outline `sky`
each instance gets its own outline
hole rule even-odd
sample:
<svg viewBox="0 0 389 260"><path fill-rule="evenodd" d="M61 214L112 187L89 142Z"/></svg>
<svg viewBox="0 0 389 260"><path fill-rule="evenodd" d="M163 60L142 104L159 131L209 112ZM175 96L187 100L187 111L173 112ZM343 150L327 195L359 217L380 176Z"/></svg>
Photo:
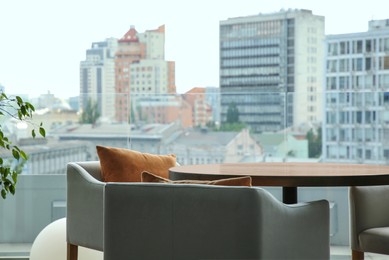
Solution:
<svg viewBox="0 0 389 260"><path fill-rule="evenodd" d="M219 22L228 18L276 12L282 9L309 9L316 15L325 16L325 34L338 34L368 31L368 20L389 18L389 0L383 0L253 0L108 0L0 0L0 84L4 86L7 94L26 94L33 98L49 92L58 97L65 98L79 95L79 62L85 59L85 53L93 42L102 41L110 37L120 38L133 26L140 32L157 28L161 25L165 24L165 59L176 62L176 80L177 92L182 93L194 87L219 86Z"/></svg>

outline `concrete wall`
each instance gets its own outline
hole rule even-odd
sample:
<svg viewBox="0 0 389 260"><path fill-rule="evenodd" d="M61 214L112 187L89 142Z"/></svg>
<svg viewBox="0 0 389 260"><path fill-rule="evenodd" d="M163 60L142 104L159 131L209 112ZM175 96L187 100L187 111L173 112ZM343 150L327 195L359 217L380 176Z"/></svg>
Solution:
<svg viewBox="0 0 389 260"><path fill-rule="evenodd" d="M19 175L15 196L8 195L6 200L0 199L0 243L32 243L41 230L50 223L55 220L64 217L66 214L66 175Z"/></svg>

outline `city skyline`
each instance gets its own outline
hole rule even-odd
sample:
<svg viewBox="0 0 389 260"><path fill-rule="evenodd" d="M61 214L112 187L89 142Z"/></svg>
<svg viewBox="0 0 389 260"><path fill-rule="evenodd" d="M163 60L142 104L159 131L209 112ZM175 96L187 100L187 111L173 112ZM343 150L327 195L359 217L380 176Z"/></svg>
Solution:
<svg viewBox="0 0 389 260"><path fill-rule="evenodd" d="M327 1L322 3L310 1L250 1L252 0L213 2L198 1L182 3L178 1L146 1L133 3L127 8L128 3L120 0L109 1L109 5L90 1L55 3L45 0L38 0L24 3L22 9L19 2L15 1L2 3L3 14L0 18L2 37L2 47L0 51L0 82L6 89L7 93L24 94L36 97L49 91L59 97L65 98L79 94L79 64L85 57L85 50L89 48L93 42L102 41L110 37L121 38L133 24L139 32L165 24L166 28L166 60L176 61L176 83L178 92L182 93L194 87L219 86L219 21L234 17L277 12L281 9L295 8L312 10L313 14L325 16L326 35L367 31L367 21L374 19L384 19L389 18L385 12L388 3L381 0L376 0L355 4L350 1ZM354 12L345 12L351 7ZM345 13L348 19L345 23Z"/></svg>

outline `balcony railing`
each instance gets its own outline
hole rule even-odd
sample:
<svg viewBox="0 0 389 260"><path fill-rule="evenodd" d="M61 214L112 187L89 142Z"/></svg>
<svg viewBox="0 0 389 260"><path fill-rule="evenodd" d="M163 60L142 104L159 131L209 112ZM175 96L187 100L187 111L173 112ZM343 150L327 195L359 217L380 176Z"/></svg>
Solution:
<svg viewBox="0 0 389 260"><path fill-rule="evenodd" d="M373 127L364 115L373 108L364 105L356 107L352 96L340 106L337 101L346 91L331 91L332 97L336 97L330 115L326 104L309 102L309 97L314 95L316 100L327 100L322 93L283 93L275 92L253 93L220 93L217 88L203 89L201 93L193 93L162 95L151 95L146 93L127 95L82 95L76 99L73 106L61 106L55 103L45 103L44 99L31 101L37 107L37 112L34 116L34 122L43 122L48 136L44 139L32 140L28 138L28 129L19 129L11 120L7 121L13 141L29 154L29 159L20 175L15 196L9 195L7 199L0 201L0 244L31 244L41 229L54 220L65 216L66 208L66 163L72 161L98 160L95 145L122 147L155 154L175 153L180 164L196 164L238 162L295 161L388 164L387 156L389 149L384 137L389 133L382 123L389 120L384 108L378 106L373 118L377 123ZM300 188L298 198L302 201L325 199L331 202L331 246L347 247L349 243L348 216L348 187L316 188ZM352 120L356 118L358 111L361 116L358 136ZM281 188L266 187L267 189L281 200ZM371 141L362 144L357 140L361 137ZM369 129L375 133L367 138L366 132ZM340 113L347 113L341 124ZM342 128L342 139L347 141L338 142L340 134ZM368 146L370 142L381 145ZM361 90L359 100L365 94ZM376 100L376 104L384 103ZM339 149L345 150L339 154Z"/></svg>

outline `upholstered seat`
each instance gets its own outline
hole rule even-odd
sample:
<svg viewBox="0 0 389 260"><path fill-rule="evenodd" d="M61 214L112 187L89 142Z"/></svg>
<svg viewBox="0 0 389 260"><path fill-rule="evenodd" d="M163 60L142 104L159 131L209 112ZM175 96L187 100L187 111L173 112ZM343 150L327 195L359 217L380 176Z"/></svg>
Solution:
<svg viewBox="0 0 389 260"><path fill-rule="evenodd" d="M389 255L389 186L368 186L364 187L350 187L350 236L353 259L364 259L364 252L369 252Z"/></svg>
<svg viewBox="0 0 389 260"><path fill-rule="evenodd" d="M85 162L81 163L69 163L67 172L68 184L67 240L68 244L68 259L77 259L77 245L104 251L104 260L131 259L306 259L329 259L329 206L326 200L290 205L285 205L277 200L269 193L262 188L216 186L193 184L127 183L105 183L100 181L100 169L99 162Z"/></svg>

